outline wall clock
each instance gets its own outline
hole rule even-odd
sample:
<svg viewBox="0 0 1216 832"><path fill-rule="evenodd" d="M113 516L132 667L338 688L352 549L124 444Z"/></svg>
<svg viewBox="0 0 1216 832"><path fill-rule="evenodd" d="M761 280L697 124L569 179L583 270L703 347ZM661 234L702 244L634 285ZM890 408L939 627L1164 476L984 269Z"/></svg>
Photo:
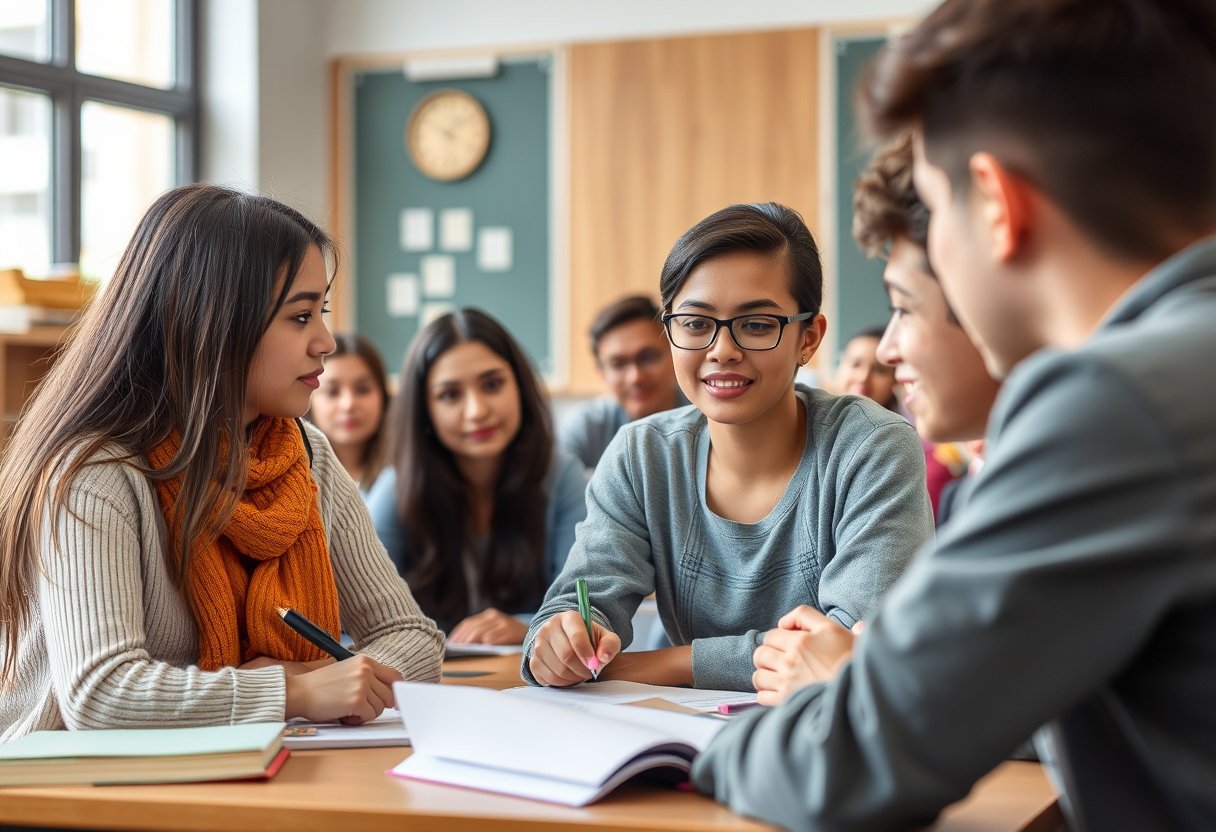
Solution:
<svg viewBox="0 0 1216 832"><path fill-rule="evenodd" d="M491 130L488 116L483 106L474 96L457 89L442 89L428 95L418 103L411 114L406 128L405 143L410 157L419 170L428 177L441 181L454 181L470 175L484 159L489 149Z"/></svg>

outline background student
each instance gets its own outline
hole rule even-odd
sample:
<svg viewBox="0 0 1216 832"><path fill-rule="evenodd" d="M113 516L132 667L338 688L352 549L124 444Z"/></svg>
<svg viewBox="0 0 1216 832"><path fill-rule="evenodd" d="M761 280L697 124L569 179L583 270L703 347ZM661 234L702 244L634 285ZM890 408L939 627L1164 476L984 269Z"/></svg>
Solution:
<svg viewBox="0 0 1216 832"><path fill-rule="evenodd" d="M850 337L843 348L833 380L834 391L841 395L850 394L869 398L887 409L899 411L895 388L895 374L893 368L882 363L877 356L877 347L885 329L881 326L873 326L859 331Z"/></svg>
<svg viewBox="0 0 1216 832"><path fill-rule="evenodd" d="M632 421L689 403L677 385L669 347L659 317L660 311L647 296L629 296L602 309L593 322L590 331L591 345L597 368L611 395L585 405L562 421L558 431L558 447L580 459L587 470L593 470L610 442L622 426Z"/></svg>
<svg viewBox="0 0 1216 832"><path fill-rule="evenodd" d="M907 415L900 407L895 369L881 360L877 353L885 328L877 326L860 330L847 341L838 365L834 386L838 393L856 395L868 398L892 411ZM951 446L942 446L924 439L922 433L922 446L925 457L926 485L935 519L937 515L940 496L945 486L962 471L964 466Z"/></svg>
<svg viewBox="0 0 1216 832"><path fill-rule="evenodd" d="M1003 386L990 420L986 467L933 549L919 555L858 639L832 628L816 649L825 667L852 651L829 684L805 687L775 709L760 709L727 725L693 767L696 785L739 810L793 828L922 826L1041 724L1037 745L1052 767L1070 827L1081 829L1216 829L1216 713L1210 703L1216 680L1216 389L1205 383L1216 348L1216 88L1216 6L1208 2L1115 3L1104 0L949 0L883 52L862 90L864 115L886 136L914 128L914 179L931 215L927 250L947 298Z"/></svg>
<svg viewBox="0 0 1216 832"><path fill-rule="evenodd" d="M384 424L389 397L385 365L377 350L367 339L355 334L334 334L335 350L327 357L320 387L312 396L309 417L326 436L347 473L355 480L364 497L385 466L387 454Z"/></svg>
<svg viewBox="0 0 1216 832"><path fill-rule="evenodd" d="M0 461L0 621L4 621L0 742L41 729L207 725L303 718L369 721L391 702L391 682L401 678L438 680L443 636L425 619L379 544L358 493L320 431L300 422L333 341L322 319L330 280L325 258L333 246L321 230L294 210L271 200L206 184L168 190L147 211L110 281L92 303L28 407ZM339 611L361 654L338 664L283 624L275 610L280 604L295 608L336 637Z"/></svg>
<svg viewBox="0 0 1216 832"><path fill-rule="evenodd" d="M880 360L892 367L919 436L930 443L982 441L1000 383L990 377L981 355L960 326L928 261L927 248L929 212L917 195L912 180L913 158L911 133L906 133L877 152L855 185L853 235L866 255L887 258L883 279L893 311L877 349ZM815 626L823 622L809 607L801 607L784 616L755 651L753 683L763 704L778 704L794 692L825 675L817 665Z"/></svg>
<svg viewBox="0 0 1216 832"><path fill-rule="evenodd" d="M794 386L795 369L809 361L823 337L822 273L816 244L798 214L782 205L732 205L700 221L677 241L663 267L660 286L678 382L695 407L671 411L624 427L597 467L588 490L588 515L565 567L533 621L525 644L524 679L535 684L569 685L591 677L590 667L607 665L606 676L714 688L750 689L753 653L759 634L795 605L808 602L847 627L870 614L932 530L919 442L907 420L866 400ZM616 655L631 639L630 617L643 597L653 591L672 648ZM579 577L589 581L598 649L595 653L577 611L574 586Z"/></svg>
<svg viewBox="0 0 1216 832"><path fill-rule="evenodd" d="M389 416L392 467L386 469L373 488L368 502L379 534L400 572L407 577L424 610L449 632L449 642L521 643L530 614L538 608L547 586L558 575L573 542L575 525L585 516L585 475L579 461L554 450L550 413L541 384L519 345L495 319L475 309L462 309L439 317L419 332L404 361L397 396Z"/></svg>

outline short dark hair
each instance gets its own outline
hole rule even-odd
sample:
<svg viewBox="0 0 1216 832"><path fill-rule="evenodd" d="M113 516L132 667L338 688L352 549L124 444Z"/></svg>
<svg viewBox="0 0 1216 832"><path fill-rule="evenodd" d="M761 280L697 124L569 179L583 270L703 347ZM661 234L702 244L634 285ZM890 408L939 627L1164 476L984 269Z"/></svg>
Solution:
<svg viewBox="0 0 1216 832"><path fill-rule="evenodd" d="M844 343L846 345L857 339L866 338L871 338L880 341L885 332L885 325L874 325L865 327L853 333Z"/></svg>
<svg viewBox="0 0 1216 832"><path fill-rule="evenodd" d="M854 189L852 234L857 244L868 257L886 256L896 238L903 237L927 251L929 212L915 190L912 174L913 162L912 132L906 131L878 151L856 180Z"/></svg>
<svg viewBox="0 0 1216 832"><path fill-rule="evenodd" d="M1174 252L1178 231L1205 233L1216 220L1216 6L1208 0L947 0L912 30L887 46L869 69L859 89L862 122L873 136L885 137L912 127L921 131L927 158L945 171L957 196L967 193L970 180L969 159L983 149L1041 189L1096 243L1117 256L1160 259Z"/></svg>
<svg viewBox="0 0 1216 832"><path fill-rule="evenodd" d="M590 341L592 352L598 362L598 348L603 337L613 329L636 320L647 320L659 326L660 311L651 298L644 295L633 295L621 299L604 308L597 314L590 327Z"/></svg>
<svg viewBox="0 0 1216 832"><path fill-rule="evenodd" d="M701 220L679 238L666 258L660 277L660 292L664 309L670 311L672 303L692 272L700 263L718 256L739 252L749 252L783 258L787 267L789 288L801 312L819 313L822 305L823 275L817 244L800 215L791 208L774 202L730 205Z"/></svg>

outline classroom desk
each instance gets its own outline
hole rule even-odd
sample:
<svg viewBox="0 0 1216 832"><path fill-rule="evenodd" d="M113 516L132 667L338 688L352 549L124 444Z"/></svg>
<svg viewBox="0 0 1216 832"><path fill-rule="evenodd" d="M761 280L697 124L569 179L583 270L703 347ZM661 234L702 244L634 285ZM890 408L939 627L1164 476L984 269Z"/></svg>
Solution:
<svg viewBox="0 0 1216 832"><path fill-rule="evenodd" d="M273 781L144 786L0 788L0 825L83 829L168 830L227 830L257 832L280 829L295 832L379 832L393 828L428 831L467 832L488 828L515 830L578 828L593 831L619 829L676 832L699 830L755 832L772 828L746 819L700 795L629 783L597 804L579 809L393 778L383 774L410 752L402 748L295 751ZM1063 827L1055 797L1038 764L1009 762L984 779L967 799L949 808L933 829L941 832L972 830L1049 832ZM449 676L444 681L498 688L518 684L518 657L455 660L445 663L445 672L490 672L475 677Z"/></svg>

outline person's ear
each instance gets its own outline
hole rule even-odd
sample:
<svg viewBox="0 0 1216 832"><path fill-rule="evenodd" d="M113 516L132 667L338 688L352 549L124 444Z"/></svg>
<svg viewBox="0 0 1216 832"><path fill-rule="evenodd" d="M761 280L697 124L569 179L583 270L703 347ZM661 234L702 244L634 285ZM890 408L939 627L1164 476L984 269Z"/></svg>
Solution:
<svg viewBox="0 0 1216 832"><path fill-rule="evenodd" d="M803 365L807 364L821 345L827 329L827 322L824 315L819 314L810 320L804 323L800 344L799 357L799 363Z"/></svg>
<svg viewBox="0 0 1216 832"><path fill-rule="evenodd" d="M1007 263L1018 254L1027 238L1032 215L1032 187L1024 178L1009 169L990 153L978 152L971 157L969 164L973 185L973 198L977 216L992 243L994 257Z"/></svg>

